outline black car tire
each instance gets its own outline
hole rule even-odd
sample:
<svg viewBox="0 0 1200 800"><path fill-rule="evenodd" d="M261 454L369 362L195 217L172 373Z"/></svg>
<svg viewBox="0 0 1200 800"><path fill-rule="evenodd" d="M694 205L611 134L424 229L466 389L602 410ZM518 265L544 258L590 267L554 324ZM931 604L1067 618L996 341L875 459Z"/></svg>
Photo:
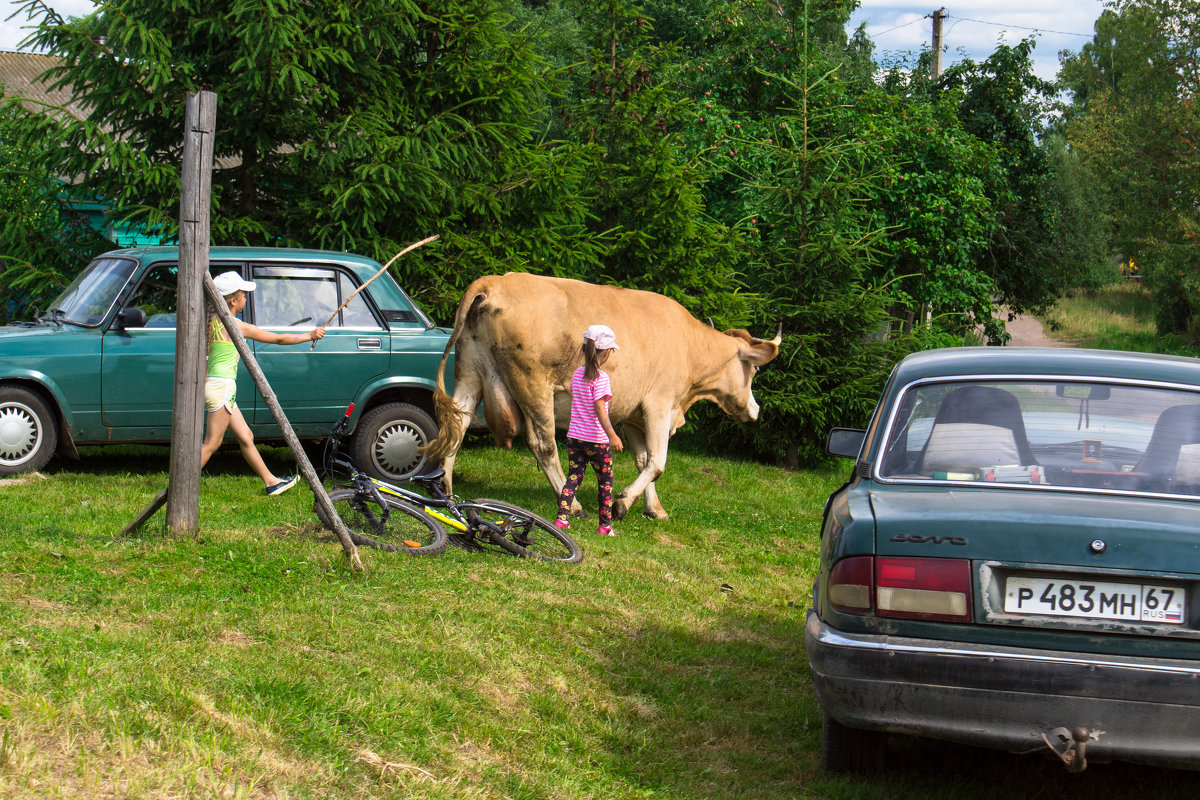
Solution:
<svg viewBox="0 0 1200 800"><path fill-rule="evenodd" d="M437 437L437 424L428 413L414 405L406 403L389 403L373 409L365 414L359 422L351 444L351 456L360 469L379 479L392 482L406 482L414 476L432 468L432 463L418 450Z"/></svg>
<svg viewBox="0 0 1200 800"><path fill-rule="evenodd" d="M53 455L57 446L57 427L55 419L43 400L31 391L16 387L0 387L0 477L38 470L45 466Z"/></svg>
<svg viewBox="0 0 1200 800"><path fill-rule="evenodd" d="M853 728L842 725L825 712L822 728L821 764L825 770L833 772L866 773L883 770L886 752L887 733Z"/></svg>

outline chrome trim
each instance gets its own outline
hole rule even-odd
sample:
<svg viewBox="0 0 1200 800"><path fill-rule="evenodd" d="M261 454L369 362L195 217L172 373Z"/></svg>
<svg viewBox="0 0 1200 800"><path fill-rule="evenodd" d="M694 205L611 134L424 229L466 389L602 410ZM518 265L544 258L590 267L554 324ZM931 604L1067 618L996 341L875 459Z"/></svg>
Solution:
<svg viewBox="0 0 1200 800"><path fill-rule="evenodd" d="M895 638L872 634L858 635L839 632L820 621L818 625L809 625L809 634L818 644L878 652L891 656L903 654L970 657L1004 661L1127 669L1200 678L1200 664L1189 665L1179 661L1170 662L1160 658L1148 663L1146 658L1113 656L1054 655L1044 651L981 645L973 646L961 643L929 645L919 644L919 640Z"/></svg>
<svg viewBox="0 0 1200 800"><path fill-rule="evenodd" d="M361 337L357 339L357 350L382 350L382 339L377 337Z"/></svg>

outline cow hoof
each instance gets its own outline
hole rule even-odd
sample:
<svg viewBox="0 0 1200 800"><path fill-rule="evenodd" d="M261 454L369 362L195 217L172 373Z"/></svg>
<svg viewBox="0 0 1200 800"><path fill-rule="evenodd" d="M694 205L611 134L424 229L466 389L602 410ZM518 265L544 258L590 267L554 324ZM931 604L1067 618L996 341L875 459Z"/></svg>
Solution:
<svg viewBox="0 0 1200 800"><path fill-rule="evenodd" d="M629 509L628 504L621 498L619 497L614 499L612 511L613 518L619 520L624 519Z"/></svg>
<svg viewBox="0 0 1200 800"><path fill-rule="evenodd" d="M645 517L659 521L665 521L669 520L669 515L663 510L659 509L653 511L647 510L642 513Z"/></svg>

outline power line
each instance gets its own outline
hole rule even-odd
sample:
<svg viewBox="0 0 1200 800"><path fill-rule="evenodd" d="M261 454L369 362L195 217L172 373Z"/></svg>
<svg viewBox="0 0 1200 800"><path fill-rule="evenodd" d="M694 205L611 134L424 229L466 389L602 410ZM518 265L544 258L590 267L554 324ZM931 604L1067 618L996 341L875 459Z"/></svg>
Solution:
<svg viewBox="0 0 1200 800"><path fill-rule="evenodd" d="M926 15L908 22L878 33L872 34L872 38L879 37L900 29L922 22L930 17L932 15Z"/></svg>
<svg viewBox="0 0 1200 800"><path fill-rule="evenodd" d="M1096 33L1081 33L1047 29L1045 28L1032 27L987 21L963 17L947 14L946 16L955 19L1000 27L1063 35L1076 36L1091 39Z"/></svg>

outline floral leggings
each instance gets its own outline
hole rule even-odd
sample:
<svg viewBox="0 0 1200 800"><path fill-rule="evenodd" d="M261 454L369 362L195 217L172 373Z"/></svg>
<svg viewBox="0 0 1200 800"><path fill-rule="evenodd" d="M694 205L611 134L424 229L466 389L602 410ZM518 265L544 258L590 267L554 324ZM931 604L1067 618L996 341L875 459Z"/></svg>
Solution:
<svg viewBox="0 0 1200 800"><path fill-rule="evenodd" d="M585 474L587 465L591 464L597 476L599 484L599 526L610 526L612 518L613 489L613 460L610 446L606 443L596 443L571 438L567 438L568 469L566 482L560 494L557 518L565 523L569 521L572 502Z"/></svg>

